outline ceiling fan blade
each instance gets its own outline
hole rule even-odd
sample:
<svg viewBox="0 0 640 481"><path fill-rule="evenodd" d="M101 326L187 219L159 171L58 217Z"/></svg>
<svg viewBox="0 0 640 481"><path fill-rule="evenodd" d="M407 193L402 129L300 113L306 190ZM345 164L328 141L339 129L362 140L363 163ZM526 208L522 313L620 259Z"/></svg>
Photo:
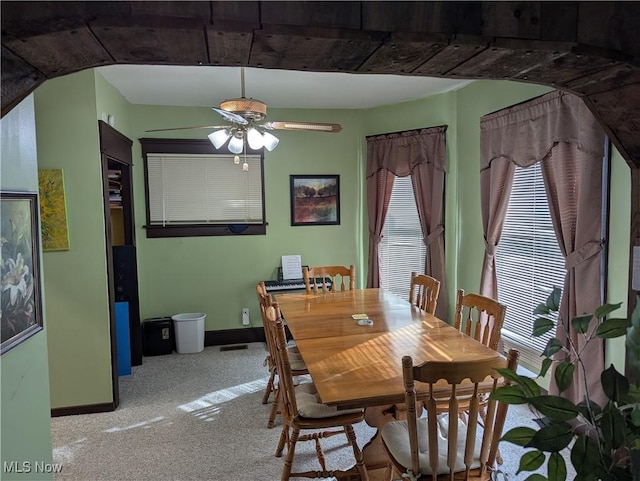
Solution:
<svg viewBox="0 0 640 481"><path fill-rule="evenodd" d="M275 130L313 131L318 132L337 133L343 129L340 124L332 123L302 122L290 122L270 121L263 124L265 128Z"/></svg>
<svg viewBox="0 0 640 481"><path fill-rule="evenodd" d="M230 127L226 125L221 126L211 125L207 125L206 126L202 126L180 127L172 128L154 129L144 131L146 132L154 132L169 131L179 130L202 129L217 129L226 128Z"/></svg>
<svg viewBox="0 0 640 481"><path fill-rule="evenodd" d="M243 117L237 114L218 108L212 107L212 109L221 115L225 120L243 125L248 124L248 121Z"/></svg>

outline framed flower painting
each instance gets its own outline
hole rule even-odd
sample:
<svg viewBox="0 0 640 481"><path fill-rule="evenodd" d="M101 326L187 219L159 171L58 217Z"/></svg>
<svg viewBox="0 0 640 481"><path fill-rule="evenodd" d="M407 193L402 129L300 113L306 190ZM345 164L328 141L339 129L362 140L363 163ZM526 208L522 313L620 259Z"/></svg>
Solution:
<svg viewBox="0 0 640 481"><path fill-rule="evenodd" d="M0 337L0 354L3 354L29 337L43 329L43 325L40 283L40 258L38 212L38 198L36 193L0 192L0 201L1 286Z"/></svg>

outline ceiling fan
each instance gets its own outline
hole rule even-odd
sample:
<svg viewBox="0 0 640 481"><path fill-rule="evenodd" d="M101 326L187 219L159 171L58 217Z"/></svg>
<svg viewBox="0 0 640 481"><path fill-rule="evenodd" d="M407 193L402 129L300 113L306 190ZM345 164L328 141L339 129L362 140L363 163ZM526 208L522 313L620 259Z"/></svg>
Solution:
<svg viewBox="0 0 640 481"><path fill-rule="evenodd" d="M266 121L267 111L267 104L259 100L245 97L245 90L244 67L241 67L241 97L224 100L218 108L211 108L217 112L228 125L213 125L156 129L149 130L145 132L198 129L216 129L207 136L216 149L220 149L228 140L228 150L235 154L242 153L246 141L251 149L257 150L264 148L270 151L276 147L280 140L269 131L278 130L306 131L333 133L341 132L342 128L339 124L331 123L280 121Z"/></svg>

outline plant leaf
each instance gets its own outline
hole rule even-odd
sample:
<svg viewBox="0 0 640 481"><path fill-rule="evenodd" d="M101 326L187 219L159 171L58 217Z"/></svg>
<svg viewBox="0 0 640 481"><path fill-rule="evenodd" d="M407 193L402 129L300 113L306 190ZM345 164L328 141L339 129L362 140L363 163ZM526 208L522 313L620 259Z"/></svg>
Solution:
<svg viewBox="0 0 640 481"><path fill-rule="evenodd" d="M591 413L593 414L593 417L590 416L590 413L588 408L586 399L578 403L577 407L581 415L586 419L595 424L595 418L602 412L602 408L595 402L590 400L589 404L591 409Z"/></svg>
<svg viewBox="0 0 640 481"><path fill-rule="evenodd" d="M567 447L573 438L573 432L571 426L567 423L563 422L549 425L542 428L536 433L526 447L531 447L549 452L558 452Z"/></svg>
<svg viewBox="0 0 640 481"><path fill-rule="evenodd" d="M593 318L593 314L585 314L585 315L574 317L571 321L571 325L575 331L581 334L586 334L588 331L590 322Z"/></svg>
<svg viewBox="0 0 640 481"><path fill-rule="evenodd" d="M574 476L574 481L597 481L597 478L598 479L594 473L588 472L584 472L586 473L577 473L575 477Z"/></svg>
<svg viewBox="0 0 640 481"><path fill-rule="evenodd" d="M556 366L554 374L555 381L560 393L563 392L570 387L573 381L573 376L575 369L575 365L569 362L563 361Z"/></svg>
<svg viewBox="0 0 640 481"><path fill-rule="evenodd" d="M594 469L594 473L596 477L599 481L618 481L618 479L603 467L598 465Z"/></svg>
<svg viewBox="0 0 640 481"><path fill-rule="evenodd" d="M498 401L503 402L507 404L524 404L528 402L528 400L520 386L512 385L507 386L502 386L498 388L490 395L490 399L494 399Z"/></svg>
<svg viewBox="0 0 640 481"><path fill-rule="evenodd" d="M612 304L606 303L598 307L595 311L595 317L599 319L600 319L606 316L610 313L618 309L622 304L622 302L616 304Z"/></svg>
<svg viewBox="0 0 640 481"><path fill-rule="evenodd" d="M571 450L570 459L578 474L585 473L591 473L597 464L600 458L598 448L594 441L587 435L578 435Z"/></svg>
<svg viewBox="0 0 640 481"><path fill-rule="evenodd" d="M596 330L596 336L603 339L614 338L622 336L627 334L627 328L631 326L631 321L628 319L607 319L600 324Z"/></svg>
<svg viewBox="0 0 640 481"><path fill-rule="evenodd" d="M534 429L524 426L513 428L507 432L503 435L500 441L505 441L520 446L524 446L528 444L535 434L536 432Z"/></svg>
<svg viewBox="0 0 640 481"><path fill-rule="evenodd" d="M523 481L548 481L547 478L541 475L536 473L537 474L532 474Z"/></svg>
<svg viewBox="0 0 640 481"><path fill-rule="evenodd" d="M552 356L563 348L563 343L558 339L554 337L549 340L542 354L543 356L548 357Z"/></svg>
<svg viewBox="0 0 640 481"><path fill-rule="evenodd" d="M622 414L617 409L613 408L614 409L604 410L600 419L600 426L604 442L605 448L611 451L616 449L625 444L626 438L626 431L625 420Z"/></svg>
<svg viewBox="0 0 640 481"><path fill-rule="evenodd" d="M546 359L543 359L540 371L539 377L544 377L551 366L553 362L553 360L549 358L544 358Z"/></svg>
<svg viewBox="0 0 640 481"><path fill-rule="evenodd" d="M540 317L535 320L534 322L532 334L534 337L538 337L544 334L552 329L556 325L551 319Z"/></svg>
<svg viewBox="0 0 640 481"><path fill-rule="evenodd" d="M557 452L555 452L550 455L547 467L548 469L548 477L549 481L566 481L567 469L565 461L562 455Z"/></svg>
<svg viewBox="0 0 640 481"><path fill-rule="evenodd" d="M637 427L640 427L640 404L636 404L633 409L630 415L630 420L633 425Z"/></svg>
<svg viewBox="0 0 640 481"><path fill-rule="evenodd" d="M546 304L537 304L539 305L535 308L533 313L536 314L540 314L545 315L550 313L550 311Z"/></svg>
<svg viewBox="0 0 640 481"><path fill-rule="evenodd" d="M553 290L547 299L546 304L550 311L558 311L561 301L562 291L559 287L554 287Z"/></svg>
<svg viewBox="0 0 640 481"><path fill-rule="evenodd" d="M534 471L541 467L544 462L546 458L545 454L538 450L534 451L530 451L521 456L518 469L516 475L523 471Z"/></svg>
<svg viewBox="0 0 640 481"><path fill-rule="evenodd" d="M522 387L525 396L530 397L540 396L540 388L536 382L532 379L524 376L519 375L513 371L505 368L501 368L496 371L505 378Z"/></svg>
<svg viewBox="0 0 640 481"><path fill-rule="evenodd" d="M625 341L625 344L627 355L628 368L630 372L640 372L640 296L636 296L636 303L633 311L631 315L631 322L632 326L628 331Z"/></svg>
<svg viewBox="0 0 640 481"><path fill-rule="evenodd" d="M640 402L640 385L632 384L630 384L629 391L627 394L629 402L631 403Z"/></svg>
<svg viewBox="0 0 640 481"><path fill-rule="evenodd" d="M601 373L601 385L606 396L612 401L617 402L624 398L629 391L629 380L617 371L612 364L611 366Z"/></svg>
<svg viewBox="0 0 640 481"><path fill-rule="evenodd" d="M551 395L546 395L529 399L529 403L539 410L540 412L554 421L567 421L575 418L580 412L578 408L570 401L563 397Z"/></svg>

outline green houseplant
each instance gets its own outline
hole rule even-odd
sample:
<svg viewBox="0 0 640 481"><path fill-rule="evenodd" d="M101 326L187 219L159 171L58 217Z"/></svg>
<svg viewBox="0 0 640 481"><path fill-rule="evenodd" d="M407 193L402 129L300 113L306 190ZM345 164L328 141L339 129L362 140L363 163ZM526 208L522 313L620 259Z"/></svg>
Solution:
<svg viewBox="0 0 640 481"><path fill-rule="evenodd" d="M530 449L521 456L517 477L526 481L566 481L567 469L562 450L570 450L570 459L577 473L575 481L607 481L640 480L640 386L632 384L612 366L602 370L600 378L602 389L608 401L602 407L591 400L588 391L583 402L575 404L560 395L543 394L535 380L507 370L500 371L511 383L496 390L493 397L509 404L527 404L539 413L538 430L527 427L516 427L503 434L502 440ZM625 343L632 365L632 372L640 372L640 297L630 319L605 318L622 304L603 304L594 313L577 316L570 321L571 327L588 342L596 338L606 339L627 335ZM572 342L567 348L555 337L549 340L542 355L544 357L539 377L543 377L554 364L553 381L561 394L570 386L575 376L586 376L582 352ZM551 319L559 308L561 291L555 288L545 303L538 306L534 312L539 317L534 321L533 336L539 336L553 329L557 323ZM548 475L530 474L524 479L522 474L537 470L546 463ZM569 332L569 325L561 322L559 328Z"/></svg>

